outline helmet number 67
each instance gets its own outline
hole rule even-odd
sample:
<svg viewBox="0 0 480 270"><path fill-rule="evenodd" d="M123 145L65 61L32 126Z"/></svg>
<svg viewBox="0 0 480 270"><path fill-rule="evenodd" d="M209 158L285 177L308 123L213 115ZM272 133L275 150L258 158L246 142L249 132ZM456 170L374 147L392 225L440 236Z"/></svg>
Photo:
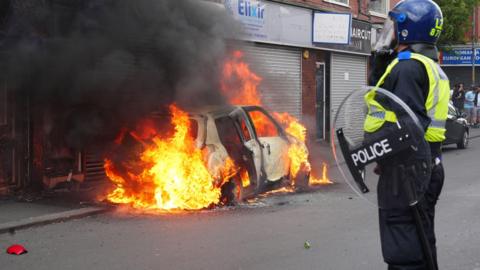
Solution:
<svg viewBox="0 0 480 270"><path fill-rule="evenodd" d="M443 19L436 18L435 28L432 28L430 32L430 36L435 37L439 37L442 31L443 27Z"/></svg>

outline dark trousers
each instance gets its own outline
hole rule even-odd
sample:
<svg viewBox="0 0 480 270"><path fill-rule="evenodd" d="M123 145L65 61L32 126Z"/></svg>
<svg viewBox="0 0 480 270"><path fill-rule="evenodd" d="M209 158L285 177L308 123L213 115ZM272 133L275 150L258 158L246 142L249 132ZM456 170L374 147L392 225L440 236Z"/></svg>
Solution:
<svg viewBox="0 0 480 270"><path fill-rule="evenodd" d="M411 208L400 208L398 209L379 209L379 216L381 243L384 260L388 265L388 270L420 270L427 269L426 261L422 249L422 247L413 216ZM438 165L433 165L430 181L424 196L419 204L420 208L420 213L425 232L429 241L435 262L437 265L436 254L436 241L434 227L435 206L442 189L444 180L444 171L441 163Z"/></svg>

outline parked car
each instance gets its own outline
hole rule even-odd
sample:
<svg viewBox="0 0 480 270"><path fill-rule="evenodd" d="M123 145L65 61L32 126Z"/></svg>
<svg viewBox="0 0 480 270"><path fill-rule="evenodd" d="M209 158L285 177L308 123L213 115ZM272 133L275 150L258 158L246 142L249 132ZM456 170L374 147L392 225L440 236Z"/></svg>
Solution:
<svg viewBox="0 0 480 270"><path fill-rule="evenodd" d="M446 125L446 139L443 144L446 145L452 144L456 144L459 149L464 149L468 147L469 139L469 128L468 123L464 115L457 110L453 105L454 104L449 103L448 114Z"/></svg>
<svg viewBox="0 0 480 270"><path fill-rule="evenodd" d="M293 144L301 147L308 155L308 151L304 143L287 134L278 122L265 110L258 106L223 106L214 108L207 108L200 112L189 113L196 124L195 130L197 147L208 150L208 159L207 164L212 175L216 175L215 169L220 167L229 156L242 169L222 190L228 201L241 201L267 189L271 187L286 184L293 180L298 185L303 186L308 185L310 166L301 166L301 170L294 179L290 175L290 168L291 162L288 156L289 147Z"/></svg>

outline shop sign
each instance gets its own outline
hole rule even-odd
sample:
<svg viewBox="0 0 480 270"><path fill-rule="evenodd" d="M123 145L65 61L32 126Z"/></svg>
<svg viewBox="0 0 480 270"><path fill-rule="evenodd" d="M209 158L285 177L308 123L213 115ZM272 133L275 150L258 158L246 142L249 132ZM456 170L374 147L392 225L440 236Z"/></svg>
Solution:
<svg viewBox="0 0 480 270"><path fill-rule="evenodd" d="M313 43L340 44L349 44L351 31L350 32L352 19L350 13L346 14L332 13L315 12L313 19Z"/></svg>
<svg viewBox="0 0 480 270"><path fill-rule="evenodd" d="M311 10L277 3L257 0L224 0L224 4L226 9L242 26L241 38L245 40L276 43L298 46L311 46L311 21L312 15Z"/></svg>
<svg viewBox="0 0 480 270"><path fill-rule="evenodd" d="M467 66L472 65L472 49L470 48L453 48L453 49L446 51L442 51L440 54L440 64L443 65L450 65ZM476 53L475 62L476 65L480 65L480 49L476 49Z"/></svg>
<svg viewBox="0 0 480 270"><path fill-rule="evenodd" d="M332 49L349 52L353 52L367 54L369 55L371 53L372 45L372 28L370 23L368 23L356 20L352 20L349 29L349 42L344 44L319 43L315 41L315 33L314 35L314 39L313 41L315 46L330 49Z"/></svg>

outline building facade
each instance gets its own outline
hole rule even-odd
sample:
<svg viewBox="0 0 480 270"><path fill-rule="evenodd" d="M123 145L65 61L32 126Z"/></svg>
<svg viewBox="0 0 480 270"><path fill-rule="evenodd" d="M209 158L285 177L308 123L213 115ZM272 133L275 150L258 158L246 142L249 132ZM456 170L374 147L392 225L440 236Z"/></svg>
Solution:
<svg viewBox="0 0 480 270"><path fill-rule="evenodd" d="M465 36L465 44L455 44L447 48L443 48L440 53L440 63L443 69L449 78L452 86L459 83L463 83L468 88L469 88L480 83L480 45L478 42L480 35L480 8L476 7L472 12L471 20L472 24L470 29Z"/></svg>
<svg viewBox="0 0 480 270"><path fill-rule="evenodd" d="M329 142L331 125L338 107L343 99L352 91L366 85L372 46L389 10L400 0L280 0L276 1L258 0L223 0L215 2L223 3L225 7L244 27L244 32L240 39L244 41L242 49L246 51L253 68L263 79L261 87L266 107L278 111L285 111L300 118L307 125L310 140Z"/></svg>
<svg viewBox="0 0 480 270"><path fill-rule="evenodd" d="M284 111L298 117L307 125L310 141L329 142L332 120L340 103L346 95L366 84L372 44L387 15L388 10L399 0L280 0L276 1L260 0L213 0L226 9L243 26L244 30L237 41L232 45L245 51L252 68L263 78L261 88L266 107L279 111ZM87 149L62 155L61 159L51 159L52 153L64 153L62 146L53 147L50 140L42 135L45 124L45 108L32 108L29 104L29 99L17 91L10 91L7 84L3 82L0 86L0 186L0 193L31 185L54 186L58 183L74 180L83 181L100 179L104 177L102 158ZM39 0L28 0L33 5L51 3L62 15L71 6L71 2ZM0 6L0 42L3 29L3 23L7 17L16 15L5 11L12 10L15 5ZM3 1L2 3L15 3L16 1ZM78 5L82 1L72 1ZM63 31L59 28L54 31Z"/></svg>

